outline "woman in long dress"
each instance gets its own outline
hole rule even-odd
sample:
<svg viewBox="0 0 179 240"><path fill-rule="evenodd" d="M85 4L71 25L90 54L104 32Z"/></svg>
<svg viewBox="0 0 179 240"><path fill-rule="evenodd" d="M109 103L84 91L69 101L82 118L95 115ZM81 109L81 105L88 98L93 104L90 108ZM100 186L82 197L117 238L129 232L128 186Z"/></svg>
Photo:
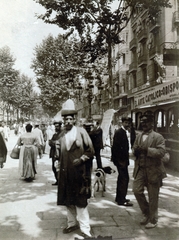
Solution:
<svg viewBox="0 0 179 240"><path fill-rule="evenodd" d="M26 128L26 133L23 133L19 138L17 142L17 145L22 147L20 149L19 166L20 176L26 180L28 181L32 181L35 177L37 165L37 161L38 151L39 142L36 136L31 132L32 130L32 126L31 124L27 124L25 128Z"/></svg>

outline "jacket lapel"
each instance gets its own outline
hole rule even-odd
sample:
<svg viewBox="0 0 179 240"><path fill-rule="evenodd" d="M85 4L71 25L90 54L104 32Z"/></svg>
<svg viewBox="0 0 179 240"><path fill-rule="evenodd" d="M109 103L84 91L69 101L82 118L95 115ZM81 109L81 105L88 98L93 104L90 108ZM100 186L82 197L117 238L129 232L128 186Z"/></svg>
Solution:
<svg viewBox="0 0 179 240"><path fill-rule="evenodd" d="M153 131L149 134L148 139L148 147L151 147L152 144L154 139L154 132Z"/></svg>

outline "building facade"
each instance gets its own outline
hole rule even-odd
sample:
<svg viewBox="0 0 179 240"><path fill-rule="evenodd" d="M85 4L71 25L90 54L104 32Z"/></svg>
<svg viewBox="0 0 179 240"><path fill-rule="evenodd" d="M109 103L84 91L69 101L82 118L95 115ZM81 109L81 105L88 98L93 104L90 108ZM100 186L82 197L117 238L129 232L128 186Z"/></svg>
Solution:
<svg viewBox="0 0 179 240"><path fill-rule="evenodd" d="M177 160L179 156L179 1L175 0L171 1L172 5L172 9L168 8L162 9L160 16L152 21L147 18L147 11L138 8L132 17L131 22L131 35L132 37L130 42L131 58L131 63L129 67L128 101L130 102L131 114L135 124L136 129L140 131L140 116L146 111L150 111L155 115L154 129L162 134L166 140L166 146L171 155L172 164L178 165Z"/></svg>

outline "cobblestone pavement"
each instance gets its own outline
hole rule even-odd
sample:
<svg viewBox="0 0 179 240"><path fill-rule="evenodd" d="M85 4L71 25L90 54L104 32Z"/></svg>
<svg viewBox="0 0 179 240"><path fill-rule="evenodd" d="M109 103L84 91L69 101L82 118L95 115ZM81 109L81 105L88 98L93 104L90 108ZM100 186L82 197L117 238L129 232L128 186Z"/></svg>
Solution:
<svg viewBox="0 0 179 240"><path fill-rule="evenodd" d="M56 206L57 190L56 186L51 185L54 181L53 174L51 168L51 161L46 153L42 159L38 159L38 173L36 179L32 183L28 183L20 179L18 172L18 160L10 159L9 154L18 139L12 132L7 145L9 151L7 161L3 169L0 169L0 240L66 240L83 239L79 231L64 235L62 232L63 228L66 227L66 207ZM130 177L130 181L127 198L131 200L134 205L133 207L125 207L116 205L114 200L116 188L117 172L111 175L107 175L107 185L105 197L101 197L101 191L97 193L95 198L89 200L89 205L90 221L92 232L95 237L101 236L100 239L106 236L111 236L113 240L125 239L126 240L179 240L179 173L167 169L168 176L165 180L160 192L159 207L159 219L157 227L153 229L147 230L142 226L140 226L139 222L142 216L139 208L132 191L132 182L133 160L131 160L129 169ZM115 169L115 167L105 155L103 155L103 166L110 166ZM96 162L94 159L94 169L96 166Z"/></svg>

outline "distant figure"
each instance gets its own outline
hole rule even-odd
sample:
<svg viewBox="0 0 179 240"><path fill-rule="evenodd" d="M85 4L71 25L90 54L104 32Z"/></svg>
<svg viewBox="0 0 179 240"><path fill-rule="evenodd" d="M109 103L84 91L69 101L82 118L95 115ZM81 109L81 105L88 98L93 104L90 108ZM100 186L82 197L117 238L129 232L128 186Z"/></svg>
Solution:
<svg viewBox="0 0 179 240"><path fill-rule="evenodd" d="M4 138L7 142L8 140L8 128L6 122L2 121L2 125L4 134Z"/></svg>
<svg viewBox="0 0 179 240"><path fill-rule="evenodd" d="M35 177L37 165L37 159L39 143L37 136L32 132L32 126L31 124L27 124L26 127L26 133L22 134L19 138L17 142L17 145L22 147L20 149L19 166L20 176L24 178L24 179L28 181L32 181Z"/></svg>
<svg viewBox="0 0 179 240"><path fill-rule="evenodd" d="M50 153L50 150L49 141L52 137L55 132L55 128L52 122L53 121L50 121L48 126L47 127L46 133L47 135L47 139L45 149L45 153L48 154Z"/></svg>
<svg viewBox="0 0 179 240"><path fill-rule="evenodd" d="M40 128L42 132L44 141L44 145L42 147L43 154L45 154L45 149L47 138L47 131L46 124L45 123L41 123L41 127Z"/></svg>
<svg viewBox="0 0 179 240"><path fill-rule="evenodd" d="M61 121L56 122L54 122L55 130L55 132L51 139L49 141L49 146L51 147L50 152L50 153L49 157L52 158L52 170L54 174L54 176L56 180L56 182L51 185L58 185L58 174L55 166L55 162L58 158L59 156L57 155L56 146L56 141L59 140L61 131L61 127L62 123Z"/></svg>
<svg viewBox="0 0 179 240"><path fill-rule="evenodd" d="M95 155L97 164L97 168L102 168L102 164L100 152L102 148L103 150L103 131L99 125L99 122L96 122L96 126L94 126L94 127L89 133L90 137L92 141L95 152Z"/></svg>
<svg viewBox="0 0 179 240"><path fill-rule="evenodd" d="M43 136L42 131L43 130L39 129L39 123L35 123L35 126L33 132L34 134L38 139L39 144L38 149L39 157L42 158L43 152L44 140Z"/></svg>
<svg viewBox="0 0 179 240"><path fill-rule="evenodd" d="M25 133L26 129L25 131L25 127L23 123L21 121L18 126L18 135L20 135L24 133Z"/></svg>

